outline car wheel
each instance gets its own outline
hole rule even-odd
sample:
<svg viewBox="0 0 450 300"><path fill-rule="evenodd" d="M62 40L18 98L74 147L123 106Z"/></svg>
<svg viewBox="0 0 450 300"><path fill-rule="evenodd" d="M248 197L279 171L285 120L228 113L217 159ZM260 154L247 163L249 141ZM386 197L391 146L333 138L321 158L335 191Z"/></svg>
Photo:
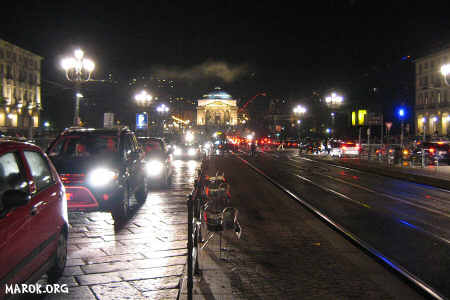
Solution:
<svg viewBox="0 0 450 300"><path fill-rule="evenodd" d="M67 258L67 235L65 231L63 231L65 230L61 231L58 238L56 251L55 254L55 261L54 265L47 273L49 283L54 283L58 281L58 280L62 275L66 264Z"/></svg>
<svg viewBox="0 0 450 300"><path fill-rule="evenodd" d="M136 199L138 203L144 203L147 197L148 192L148 188L147 181L144 179L141 187L136 191L135 196Z"/></svg>
<svg viewBox="0 0 450 300"><path fill-rule="evenodd" d="M111 212L112 216L114 220L115 221L119 223L124 221L127 219L129 212L129 194L128 187L129 186L125 185L121 197L119 196L122 199L117 199L117 202L113 208Z"/></svg>

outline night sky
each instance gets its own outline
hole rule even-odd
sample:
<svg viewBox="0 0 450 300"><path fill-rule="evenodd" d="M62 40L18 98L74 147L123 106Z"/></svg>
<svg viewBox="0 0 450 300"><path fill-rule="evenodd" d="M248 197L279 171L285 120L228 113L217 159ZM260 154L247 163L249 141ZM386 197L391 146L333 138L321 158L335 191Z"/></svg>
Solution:
<svg viewBox="0 0 450 300"><path fill-rule="evenodd" d="M264 90L280 97L291 97L295 95L310 95L313 90L324 91L331 88L353 89L363 77L380 70L389 71L389 67L401 63L401 57L409 55L414 58L450 42L450 23L448 18L419 16L409 13L410 4L400 1L383 7L378 1L348 1L315 1L317 5L289 2L265 1L251 2L238 1L178 2L183 4L169 4L164 1L121 1L117 2L83 1L14 1L13 6L2 12L0 37L44 57L43 79L64 84L64 76L59 67L61 57L72 52L75 47L81 47L96 63L95 77L102 80L110 71L118 78L128 78L134 74L157 70L163 74L183 74L185 79L192 75L194 94L202 95L205 87L220 84L245 98ZM202 66L218 63L225 65L227 70L212 71L198 76ZM228 76L216 73L229 72Z"/></svg>

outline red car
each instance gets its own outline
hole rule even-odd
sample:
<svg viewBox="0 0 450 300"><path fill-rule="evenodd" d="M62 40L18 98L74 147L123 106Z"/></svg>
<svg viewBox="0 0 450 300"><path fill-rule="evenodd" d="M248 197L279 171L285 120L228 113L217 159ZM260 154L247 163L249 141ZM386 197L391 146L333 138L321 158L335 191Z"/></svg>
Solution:
<svg viewBox="0 0 450 300"><path fill-rule="evenodd" d="M68 222L67 205L64 187L53 165L39 147L28 143L0 139L0 299L4 299L7 286L11 288L14 284L33 283L46 273L50 282L55 282L62 274L66 263L67 253Z"/></svg>

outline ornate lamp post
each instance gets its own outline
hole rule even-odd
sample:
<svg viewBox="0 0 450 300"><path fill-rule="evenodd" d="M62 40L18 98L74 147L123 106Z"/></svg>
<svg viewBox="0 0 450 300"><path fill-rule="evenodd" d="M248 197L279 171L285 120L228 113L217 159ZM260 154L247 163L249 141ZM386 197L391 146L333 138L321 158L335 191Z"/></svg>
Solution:
<svg viewBox="0 0 450 300"><path fill-rule="evenodd" d="M343 97L335 93L332 93L331 95L325 98L326 105L330 107L331 108L337 108L342 105L343 101Z"/></svg>
<svg viewBox="0 0 450 300"><path fill-rule="evenodd" d="M149 121L149 113L146 111L153 99L153 97L144 90L143 89L140 93L136 94L134 98L136 102L139 106L143 106L145 110L144 114L147 114L147 135L149 135L150 128L148 123Z"/></svg>
<svg viewBox="0 0 450 300"><path fill-rule="evenodd" d="M169 112L169 107L168 107L164 104L160 104L156 109L157 112L159 113L161 121L161 136L163 133L163 115Z"/></svg>
<svg viewBox="0 0 450 300"><path fill-rule="evenodd" d="M301 105L297 105L295 108L294 106L293 113L296 115L300 117L304 115L306 113L307 109L303 106ZM299 119L297 120L298 130L298 135L300 139L300 128L301 120Z"/></svg>
<svg viewBox="0 0 450 300"><path fill-rule="evenodd" d="M76 97L74 117L73 121L73 125L78 126L80 122L79 113L79 102L81 97L78 96L80 95L79 91L81 83L89 81L91 79L91 75L95 67L95 65L93 61L84 57L84 53L81 49L74 50L74 56L65 58L61 60L61 65L65 72L68 80L74 82L76 91Z"/></svg>

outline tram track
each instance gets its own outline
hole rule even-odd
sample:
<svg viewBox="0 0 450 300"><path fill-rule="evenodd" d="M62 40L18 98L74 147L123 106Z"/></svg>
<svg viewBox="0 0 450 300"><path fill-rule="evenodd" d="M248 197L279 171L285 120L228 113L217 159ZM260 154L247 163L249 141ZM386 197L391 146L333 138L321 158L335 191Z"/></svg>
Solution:
<svg viewBox="0 0 450 300"><path fill-rule="evenodd" d="M257 167L239 155L236 155L236 158L240 159L243 163L260 175L286 194L292 199L296 201L315 215L333 229L338 232L364 252L368 254L379 263L391 270L416 289L425 295L433 299L446 299L443 294L404 267L399 263L393 259L384 255L381 251L374 247L363 239L359 237L315 206L300 196L294 191L286 187ZM326 191L360 206L367 208L367 204L349 197L341 193L325 187ZM304 181L317 187L322 188L311 180L305 177L296 174L296 177ZM448 243L448 239L442 242ZM426 234L428 232L422 232Z"/></svg>

